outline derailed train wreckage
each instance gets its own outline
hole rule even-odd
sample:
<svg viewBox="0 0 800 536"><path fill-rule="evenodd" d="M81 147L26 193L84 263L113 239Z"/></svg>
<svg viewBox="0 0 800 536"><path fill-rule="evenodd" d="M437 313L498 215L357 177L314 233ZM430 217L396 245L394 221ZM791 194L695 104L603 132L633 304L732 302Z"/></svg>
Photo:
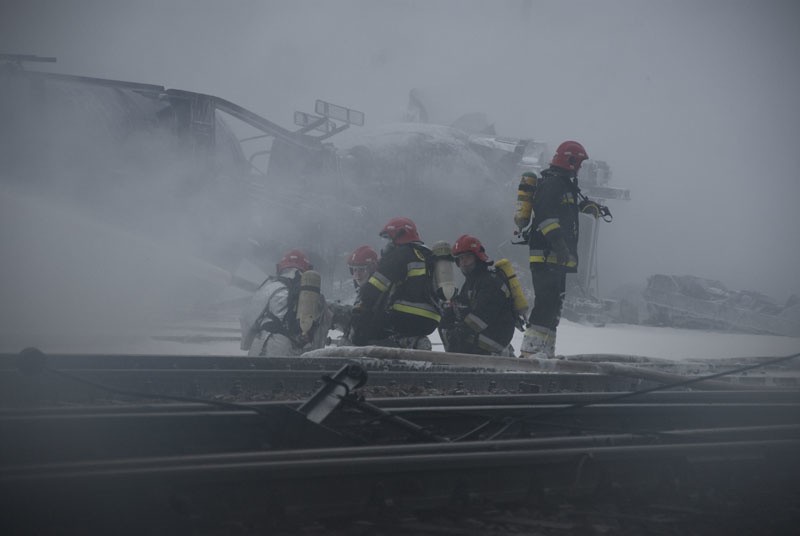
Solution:
<svg viewBox="0 0 800 536"><path fill-rule="evenodd" d="M7 511L0 524L7 533L364 534L464 534L532 531L561 534L792 533L800 480L797 369L791 359L679 363L627 356L574 356L569 360L521 360L369 347L328 349L296 358L251 358L224 356L45 355L34 349L0 356L0 485ZM216 289L234 282L247 294L248 281L231 278L243 257L266 268L282 248L305 245L330 286L352 245L371 241L387 214L404 213L413 204L420 227L448 237L462 233L463 206L488 243L503 243L517 176L544 163L547 151L539 142L498 138L473 117L458 121L458 128L426 123L390 126L331 145L326 139L363 119L356 111L320 102L316 116L297 114L298 131L290 131L219 97L149 85L33 72L19 68L28 57L8 57L0 73L2 177L11 190L50 197L79 209L93 219L135 233L110 235L99 244L125 261L166 278L170 270ZM588 194L601 199L627 198L627 193L608 188L609 168L596 161L581 180ZM60 268L71 263L68 231L45 242L47 259ZM209 307L221 298L192 284L174 305ZM591 293L593 274L577 274L586 317L597 309ZM23 214L44 217L50 230L69 220L52 212L31 210ZM588 224L583 233L590 249L596 247L597 229ZM156 257L170 253L175 262L158 262ZM748 375L761 366L768 374Z"/></svg>
<svg viewBox="0 0 800 536"><path fill-rule="evenodd" d="M427 240L450 239L464 233L463 207L470 207L470 229L479 229L485 244L498 244L495 257L509 256L509 214L518 175L545 168L550 156L547 145L536 140L500 137L482 114L436 115L437 101L421 90L411 90L406 122L357 132L347 127L365 123L361 112L317 100L314 114L296 111L293 131L219 97L155 85L28 71L21 64L43 58L5 55L1 71L0 102L5 120L0 126L3 180L24 190L72 204L89 216L173 248L176 242L187 259L185 270L206 281L213 280L218 298L206 292L198 304L182 298L181 305L206 307L245 294L222 290L219 283L232 280L246 293L259 276L234 277L244 258L268 273L279 251L298 246L306 248L323 276L325 294L340 299L348 289L333 287L345 277L343 258L354 244L371 243L387 214L413 215ZM622 321L796 335L800 328L792 299L783 307L762 307L769 298L723 300L704 292L692 297L680 283L667 290L658 275L651 278L645 291L635 301L601 299L598 287L597 252L601 220L581 214L579 274L570 275L565 317L597 324ZM630 200L630 191L610 186L612 172L606 161L588 160L581 169L580 184L586 195L599 200Z"/></svg>
<svg viewBox="0 0 800 536"><path fill-rule="evenodd" d="M4 110L2 176L29 191L58 196L92 217L168 244L180 241L182 250L232 273L245 258L268 272L280 250L298 246L307 249L322 275L327 294L337 294L330 286L343 276L343 257L355 244L372 242L387 214L406 214L417 222L426 240L450 239L464 233L463 209L470 210L469 229L479 229L486 244L498 244L500 256L506 256L515 184L520 172L546 166L546 145L532 140L503 138L484 131L470 113L448 126L421 122L396 124L338 136L336 145L327 140L353 124L363 124L363 113L317 100L314 114L295 112L297 130L291 131L220 97L144 84L36 72L22 69L20 64L37 58L6 56L0 102ZM587 216L583 235L581 272L575 279L580 299L596 302L597 222ZM629 199L628 191L607 187L611 172L605 162L596 161L585 164L581 179L588 194L605 199ZM411 108L423 106L418 92L412 91ZM427 112L415 117L417 121L428 117Z"/></svg>

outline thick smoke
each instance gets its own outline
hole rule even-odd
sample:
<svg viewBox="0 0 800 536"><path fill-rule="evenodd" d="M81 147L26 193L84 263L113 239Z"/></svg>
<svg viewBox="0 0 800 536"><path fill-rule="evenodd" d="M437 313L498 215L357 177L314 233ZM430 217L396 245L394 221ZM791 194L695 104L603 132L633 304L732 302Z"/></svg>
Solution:
<svg viewBox="0 0 800 536"><path fill-rule="evenodd" d="M631 188L632 202L611 204L616 220L600 232L600 292L631 283L641 284L653 273L692 274L721 280L730 287L760 290L780 299L799 291L800 254L796 244L800 124L800 76L793 66L800 52L795 3L777 0L756 5L742 1L646 3L627 0L547 2L511 1L372 2L367 0L242 2L231 6L213 2L5 1L0 9L0 51L59 56L58 64L40 66L44 70L152 83L222 96L287 127L295 110L310 111L318 98L365 111L371 140L330 139L344 151L366 152L375 164L339 185L334 177L278 188L261 182L258 203L277 210L253 211L254 194L225 187L222 170L206 175L174 156L169 137L148 126L141 139L120 140L111 133L86 132L77 117L45 127L54 132L65 126L63 152L37 142L39 132L13 131L14 137L36 142L8 150L8 131L3 132L4 162L35 163L36 176L22 176L19 166L3 180L5 187L30 193L36 187L89 220L125 230L190 259L236 259L249 253L246 236L263 243L263 268L268 271L283 247L304 246L334 278L347 250L364 242L377 246L377 222L399 214L416 218L427 242L471 232L484 239L491 250L524 264L524 251L501 245L509 234L514 192L476 166L442 154L440 168L413 172L388 165L392 157L375 150L391 134L380 126L403 120L410 88L425 88L446 96L440 115L484 112L500 135L537 139L552 145L571 137L583 142L592 157L610 162L616 186ZM108 165L119 158L152 168L136 177L123 176L125 166ZM23 237L6 229L19 223L5 213L3 248ZM93 157L79 159L71 176L60 163L75 153ZM500 204L507 191L506 213L482 214L481 208ZM386 199L401 200L408 210L390 212ZM428 189L415 197L413 181L423 181ZM108 184L125 185L111 193ZM14 316L4 304L4 319Z"/></svg>

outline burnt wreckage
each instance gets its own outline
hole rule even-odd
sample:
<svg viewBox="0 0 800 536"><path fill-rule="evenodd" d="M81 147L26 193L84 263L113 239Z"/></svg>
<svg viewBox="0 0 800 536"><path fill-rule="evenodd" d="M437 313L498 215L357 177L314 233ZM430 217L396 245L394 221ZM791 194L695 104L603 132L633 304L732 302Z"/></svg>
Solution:
<svg viewBox="0 0 800 536"><path fill-rule="evenodd" d="M0 489L4 498L3 533L232 534L503 534L529 531L547 534L790 534L795 529L800 491L800 395L796 357L679 362L614 355L571 356L571 360L525 360L374 347L329 347L294 358L211 356L45 354L33 348L0 356ZM290 205L311 229L322 224L312 210L342 209L341 190L350 194L347 206L371 235L385 213L358 203L378 194L380 211L392 206L385 182L372 180L381 169L394 181L420 181L428 193L441 186L431 179L447 170L391 166L423 148L439 163L469 158L469 168L486 170L467 179L490 194L494 171L475 147L500 143L497 138L434 125L385 128L384 137L402 141L391 150L370 140L357 140L343 153L323 141L361 118L355 111L320 102L316 115L296 115L299 131L289 131L221 98L151 85L30 72L18 67L30 57L8 57L0 76L3 181L80 203L97 217L147 234L147 222L136 220L134 208L164 208L159 224L188 217L183 206L161 207L148 190L168 182L170 192L212 221L220 221L231 207ZM236 227L224 240L198 240L197 256L232 271L232 259L249 248ZM243 152L241 136L216 113L225 113L255 129L250 142L270 138L269 148ZM491 147L489 155L513 154L511 167L531 165L531 142L511 141L512 152ZM333 263L354 238L336 245L337 229L328 229L333 240L311 254ZM131 208L113 195L121 183L141 185L133 202ZM216 204L191 204L205 189L225 191ZM270 150L264 175L258 171L265 150ZM303 204L312 183L316 203ZM499 196L513 197L513 183ZM433 194L430 207L442 204Z"/></svg>
<svg viewBox="0 0 800 536"><path fill-rule="evenodd" d="M388 214L411 214L421 230L438 233L425 240L445 239L463 234L462 207L471 207L471 225L481 230L485 244L499 244L495 256L508 256L510 219L499 218L515 195L516 182L522 171L546 168L547 146L534 140L505 138L485 131L479 114L466 114L447 125L430 122L428 112L405 118L414 121L356 132L348 126L365 124L362 112L318 100L312 113L294 112L296 130L290 130L220 97L154 85L23 70L22 63L43 58L6 55L2 71L2 169L4 180L76 203L82 211L101 220L161 241L164 228L181 228L181 239L197 257L233 273L244 257L269 273L277 251L304 244L327 286L344 277L343 257L355 243L370 243ZM585 215L580 248L581 272L571 277L569 310L581 319L603 307L597 295L597 221ZM610 187L611 170L604 161L587 161L580 179L586 194L599 199L630 199L629 191ZM423 106L419 93L412 91L409 110Z"/></svg>
<svg viewBox="0 0 800 536"><path fill-rule="evenodd" d="M730 290L719 281L690 276L671 276L663 274L655 274L649 278L643 296L647 309L649 323L654 324L706 329L726 330L794 336L800 336L800 299L793 294L782 307L769 297L757 292Z"/></svg>

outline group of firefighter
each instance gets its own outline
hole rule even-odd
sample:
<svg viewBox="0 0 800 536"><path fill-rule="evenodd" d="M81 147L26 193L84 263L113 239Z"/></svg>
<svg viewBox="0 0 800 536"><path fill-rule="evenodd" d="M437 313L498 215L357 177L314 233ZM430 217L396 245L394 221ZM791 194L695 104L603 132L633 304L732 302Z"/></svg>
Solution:
<svg viewBox="0 0 800 536"><path fill-rule="evenodd" d="M403 217L391 218L379 233L387 242L380 255L370 246L360 246L349 255L348 263L357 295L353 305L328 304L320 292L320 277L302 250L289 250L277 264L275 276L269 277L257 290L241 318L242 348L252 356L295 356L328 344L328 331L334 327L343 333L337 344L357 346L376 345L431 351L429 335L438 329L446 352L513 357L516 353L510 343L516 328L524 331L519 357L554 358L556 335L566 288L566 274L577 271L578 220L580 211L599 217L604 207L582 196L576 180L582 162L589 157L580 143L566 140L558 147L549 167L538 176L532 172L522 173L514 219L517 235L529 245L534 304L527 319L523 317L529 306L509 260L491 261L478 237L463 234L451 245L442 241L429 248L422 242L414 221ZM452 264L456 264L465 278L460 290L454 285Z"/></svg>

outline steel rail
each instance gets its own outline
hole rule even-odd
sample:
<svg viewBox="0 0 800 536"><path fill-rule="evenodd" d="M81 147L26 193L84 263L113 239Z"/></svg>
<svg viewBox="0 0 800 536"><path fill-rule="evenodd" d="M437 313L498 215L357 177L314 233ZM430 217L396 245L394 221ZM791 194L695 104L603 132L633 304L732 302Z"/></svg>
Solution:
<svg viewBox="0 0 800 536"><path fill-rule="evenodd" d="M11 473L0 479L3 484L39 483L72 480L98 480L164 478L203 480L205 475L217 478L231 478L238 482L257 480L269 477L292 477L394 474L401 475L411 472L435 472L458 469L485 469L588 459L594 462L648 460L665 457L693 458L698 461L721 462L747 458L768 460L771 453L790 454L793 458L800 445L800 439L761 439L757 440L668 444L626 445L532 449L526 448L502 450L493 448L494 442L485 449L463 452L438 452L386 454L379 456L366 456L320 457L300 459L258 460L206 463L155 466L99 467L69 472L55 472ZM800 461L786 468L792 472L800 471Z"/></svg>
<svg viewBox="0 0 800 536"><path fill-rule="evenodd" d="M260 422L278 409L297 406L282 402L247 404L260 410L256 412L245 409L210 409L202 404L188 405L125 406L121 408L103 407L65 408L61 411L40 410L36 411L13 411L0 414L0 426L9 426L15 423L40 423L44 425L61 422L78 424L83 422L111 423L124 421L131 424L138 420L142 421L163 419L184 418L188 420L237 418L253 422ZM620 418L671 416L675 418L696 416L703 419L713 419L729 414L734 418L759 417L763 414L787 417L800 420L800 403L794 400L761 403L756 401L740 402L681 402L599 403L577 407L568 416L587 418L605 415L616 415ZM408 418L429 416L449 418L460 415L471 415L484 416L501 415L528 417L547 415L553 410L571 409L572 405L565 401L547 404L535 401L523 404L485 404L473 403L472 397L464 397L455 404L439 403L439 399L432 397L429 405L407 405L402 403L403 399L383 399L378 406L385 410Z"/></svg>
<svg viewBox="0 0 800 536"><path fill-rule="evenodd" d="M739 441L800 439L800 424L788 425L672 430L656 434L612 434L503 440L399 445L348 447L320 449L306 449L240 452L196 455L182 455L142 458L134 458L25 465L0 468L0 481L9 477L34 474L79 473L83 471L165 467L192 465L262 462L274 462L311 459L359 458L377 456L437 454L471 452L492 452L564 448L626 446L655 444L664 445L704 441L735 443Z"/></svg>
<svg viewBox="0 0 800 536"><path fill-rule="evenodd" d="M797 496L800 472L796 456L800 439L689 443L678 445L647 445L532 449L324 458L157 466L104 468L57 473L12 474L0 479L6 513L0 520L7 533L104 532L132 534L201 532L205 534L230 534L231 522L241 522L257 532L274 533L276 527L306 525L315 520L374 519L387 515L403 516L403 512L428 511L460 505L464 508L489 500L522 503L528 498L560 490L570 498L594 497L606 490L663 498L666 491L679 497L710 490L728 497L735 493L748 506L764 499Z"/></svg>
<svg viewBox="0 0 800 536"><path fill-rule="evenodd" d="M639 367L610 362L597 362L571 361L567 359L542 359L532 358L520 359L504 357L486 357L469 354L435 352L420 350L367 346L365 347L328 347L304 353L302 357L323 358L327 356L336 358L347 357L369 357L387 359L407 360L413 362L427 362L441 364L457 364L463 366L486 366L490 362L494 368L516 371L527 371L586 373L604 374L645 380L668 385L690 385L698 389L732 390L753 388L746 385L742 385L716 379L728 375L725 371L703 377L680 375ZM734 369L741 371L787 362L799 357L799 353L790 355L777 357L772 360Z"/></svg>
<svg viewBox="0 0 800 536"><path fill-rule="evenodd" d="M170 455L179 452L217 452L274 449L279 446L286 423L286 405L263 405L259 413L245 410L206 410L108 413L29 414L7 415L0 418L0 436L6 438L0 445L0 457L6 465L11 464L121 457ZM505 437L538 437L563 435L567 431L575 433L640 433L661 434L676 429L791 425L800 423L800 405L784 403L758 404L626 404L584 406L568 412L551 411L570 407L562 404L518 406L441 406L396 408L386 405L382 410L440 436L459 437L487 421L512 425ZM348 437L376 437L372 441L397 443L409 441L408 434L359 412L335 412L325 423L326 427Z"/></svg>
<svg viewBox="0 0 800 536"><path fill-rule="evenodd" d="M304 370L235 369L231 370L205 369L108 369L67 369L70 373L94 382L129 391L134 390L156 397L160 395L182 395L259 393L272 397L282 396L289 400L304 396L321 385L321 375L334 371ZM429 371L423 372L370 370L367 390L390 389L411 393L427 390L468 393L513 392L528 391L549 392L566 390L585 391L618 391L633 387L641 387L641 383L605 375L525 372L519 373L453 372ZM29 379L21 378L15 373L0 373L0 403L6 406L20 405L44 400L71 402L109 398L96 388L56 377Z"/></svg>
<svg viewBox="0 0 800 536"><path fill-rule="evenodd" d="M598 403L623 392L570 392L566 393L543 393L519 394L415 396L393 397L369 397L370 402L378 407L409 408L435 405L448 407L471 406L558 405L565 406L588 403ZM662 391L647 393L635 398L617 400L614 404L633 404L648 403L652 404L719 403L800 403L800 390L770 390L756 391ZM207 411L208 405L200 403L160 403L98 405L82 405L6 408L0 408L0 417L9 416L66 415L111 413L176 412ZM280 406L299 407L300 401L241 401L240 405L259 409Z"/></svg>

